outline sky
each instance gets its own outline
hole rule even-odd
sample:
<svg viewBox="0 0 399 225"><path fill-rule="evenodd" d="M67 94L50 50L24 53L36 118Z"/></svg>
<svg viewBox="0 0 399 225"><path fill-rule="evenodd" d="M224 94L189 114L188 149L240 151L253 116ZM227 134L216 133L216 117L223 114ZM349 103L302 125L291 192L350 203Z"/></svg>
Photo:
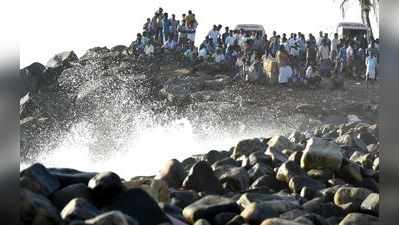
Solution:
<svg viewBox="0 0 399 225"><path fill-rule="evenodd" d="M306 34L310 32L317 33L321 30L333 33L338 23L342 21L361 22L360 13L355 0L348 5L345 19L342 18L338 0L254 0L248 1L204 0L198 1L176 0L147 0L143 1L131 0L37 0L24 0L20 8L19 46L20 52L20 68L25 67L36 61L45 64L54 55L63 51L73 50L80 57L87 49L98 46L110 48L120 44L128 46L134 40L137 33L142 31L142 26L148 17L152 17L157 7L162 7L170 14L175 14L179 20L182 13L186 13L190 9L195 13L199 24L197 32L197 42L202 40L213 24L220 24L233 27L237 24L247 23L262 24L269 35L274 29L279 33L284 32L288 33L301 31Z"/></svg>

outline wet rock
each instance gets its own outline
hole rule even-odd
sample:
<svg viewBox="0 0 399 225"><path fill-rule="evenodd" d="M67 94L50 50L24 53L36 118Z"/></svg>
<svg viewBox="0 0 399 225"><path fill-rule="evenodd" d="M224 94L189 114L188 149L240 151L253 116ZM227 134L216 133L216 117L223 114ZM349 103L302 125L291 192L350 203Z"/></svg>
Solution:
<svg viewBox="0 0 399 225"><path fill-rule="evenodd" d="M87 184L90 180L91 179L99 173L88 172L84 172L76 170L70 169L62 169L48 168L49 172L54 176L57 177L60 182L62 187L64 187L75 184L82 183Z"/></svg>
<svg viewBox="0 0 399 225"><path fill-rule="evenodd" d="M217 161L216 162L212 164L212 168L214 169L220 166L228 166L237 167L241 166L241 163L240 162L235 160L231 158L224 158L224 159Z"/></svg>
<svg viewBox="0 0 399 225"><path fill-rule="evenodd" d="M241 207L245 208L251 204L254 203L261 203L266 201L277 200L282 200L282 198L276 195L271 194L257 193L246 193L242 195L241 195L237 202Z"/></svg>
<svg viewBox="0 0 399 225"><path fill-rule="evenodd" d="M370 213L374 215L378 216L379 212L379 194L377 193L370 193L366 198L361 204L360 208L366 212Z"/></svg>
<svg viewBox="0 0 399 225"><path fill-rule="evenodd" d="M91 196L91 194L90 190L86 184L80 183L78 184L74 184L66 187L55 192L51 197L51 199L55 206L59 209L61 209L65 207L65 205L69 203L72 199L77 198L84 198L90 200Z"/></svg>
<svg viewBox="0 0 399 225"><path fill-rule="evenodd" d="M303 208L308 212L317 214L325 218L333 216L343 216L345 213L342 209L330 202L326 202L324 198L317 197L303 204Z"/></svg>
<svg viewBox="0 0 399 225"><path fill-rule="evenodd" d="M313 191L317 191L321 189L325 188L325 185L322 183L316 180L306 176L293 176L289 181L288 185L290 189L293 193L297 193L299 194L304 187L305 187Z"/></svg>
<svg viewBox="0 0 399 225"><path fill-rule="evenodd" d="M186 173L183 166L178 160L174 159L172 159L167 162L161 170L159 174L156 178L156 179L160 179L166 182L168 186L169 187L176 188L180 188L186 176Z"/></svg>
<svg viewBox="0 0 399 225"><path fill-rule="evenodd" d="M271 165L272 161L272 158L269 156L265 155L265 153L263 152L254 152L248 156L248 167L252 167L257 164Z"/></svg>
<svg viewBox="0 0 399 225"><path fill-rule="evenodd" d="M262 176L266 175L270 175L275 176L275 173L272 168L262 163L258 163L253 166L253 167L248 170L248 174L251 182L257 179Z"/></svg>
<svg viewBox="0 0 399 225"><path fill-rule="evenodd" d="M177 219L181 221L185 221L185 219L182 213L182 208L180 208L174 205L167 203L160 203L158 204L161 209L169 218L170 219L171 217Z"/></svg>
<svg viewBox="0 0 399 225"><path fill-rule="evenodd" d="M240 214L248 224L259 224L264 220L269 218L278 217L279 214L269 205L264 205L261 203L252 203L245 207L245 208Z"/></svg>
<svg viewBox="0 0 399 225"><path fill-rule="evenodd" d="M306 142L306 138L304 134L298 131L294 131L289 135L288 139L293 143L300 144Z"/></svg>
<svg viewBox="0 0 399 225"><path fill-rule="evenodd" d="M119 211L110 211L97 216L93 218L89 219L85 221L85 224L92 225L139 225L139 223L134 219L129 216L126 215Z"/></svg>
<svg viewBox="0 0 399 225"><path fill-rule="evenodd" d="M277 180L274 175L264 175L255 180L251 185L251 189L270 189L274 191L277 191L282 189L285 187L283 182Z"/></svg>
<svg viewBox="0 0 399 225"><path fill-rule="evenodd" d="M236 216L237 216L237 213L229 212L223 212L218 214L214 217L213 222L212 224L219 225L224 225Z"/></svg>
<svg viewBox="0 0 399 225"><path fill-rule="evenodd" d="M108 201L121 192L124 188L120 178L118 175L112 172L105 172L103 173L99 173L88 182L88 187L92 190L93 196L94 199L100 204L102 204Z"/></svg>
<svg viewBox="0 0 399 225"><path fill-rule="evenodd" d="M163 223L170 223L169 219L166 215L160 208L150 195L142 189L136 188L138 189L131 189L127 191L120 194L113 199L111 203L106 205L105 208L108 210L117 210L137 220L139 224L156 225Z"/></svg>
<svg viewBox="0 0 399 225"><path fill-rule="evenodd" d="M185 170L189 170L198 160L192 157L190 157L185 159L182 161L183 167L184 165Z"/></svg>
<svg viewBox="0 0 399 225"><path fill-rule="evenodd" d="M295 222L299 222L304 224L317 225L328 225L327 221L324 218L317 214L313 213L307 213L299 217L294 220Z"/></svg>
<svg viewBox="0 0 399 225"><path fill-rule="evenodd" d="M194 190L198 192L205 192L219 194L223 192L223 189L221 184L212 169L207 162L203 161L200 161L193 165L188 175L185 179L182 186L185 189L189 189Z"/></svg>
<svg viewBox="0 0 399 225"><path fill-rule="evenodd" d="M301 151L295 151L297 152L293 152L288 158L288 161L293 161L297 163L299 166L300 164L301 159L303 152Z"/></svg>
<svg viewBox="0 0 399 225"><path fill-rule="evenodd" d="M364 129L359 129L358 133L356 137L357 138L361 140L367 145L373 144L377 144L378 140L377 139L374 135L369 132L367 127L362 128Z"/></svg>
<svg viewBox="0 0 399 225"><path fill-rule="evenodd" d="M334 204L346 211L355 212L360 210L361 203L366 199L368 195L372 193L370 190L364 188L348 187L342 187L337 190L337 191L334 196Z"/></svg>
<svg viewBox="0 0 399 225"><path fill-rule="evenodd" d="M343 220L338 224L341 225L375 225L379 224L378 221L378 217L375 217L370 215L359 213L351 213L347 215L346 215Z"/></svg>
<svg viewBox="0 0 399 225"><path fill-rule="evenodd" d="M353 140L352 136L349 134L344 134L340 136L335 139L335 143L340 144L338 145L343 145L352 146L354 141Z"/></svg>
<svg viewBox="0 0 399 225"><path fill-rule="evenodd" d="M211 165L217 161L224 159L229 157L229 152L225 151L223 151L211 150L203 156L201 160L208 162Z"/></svg>
<svg viewBox="0 0 399 225"><path fill-rule="evenodd" d="M40 193L44 195L45 196L49 196L61 187L59 180L48 171L42 164L36 163L21 172L21 177L26 177L33 183L30 185L26 185L27 189L28 187L32 187L34 186L39 188ZM36 190L31 190L34 191Z"/></svg>
<svg viewBox="0 0 399 225"><path fill-rule="evenodd" d="M307 175L312 178L322 182L326 182L331 178L333 177L334 173L330 170L325 170L313 169L308 171L307 170Z"/></svg>
<svg viewBox="0 0 399 225"><path fill-rule="evenodd" d="M304 224L296 222L283 219L279 218L270 218L272 219L267 219L262 222L261 225L304 225Z"/></svg>
<svg viewBox="0 0 399 225"><path fill-rule="evenodd" d="M330 217L326 219L327 225L338 225L343 218L339 217Z"/></svg>
<svg viewBox="0 0 399 225"><path fill-rule="evenodd" d="M231 157L234 159L238 159L239 157L243 155L248 156L252 153L257 152L263 152L266 150L266 146L260 139L256 138L254 139L249 139L240 141L235 147L234 149Z"/></svg>
<svg viewBox="0 0 399 225"><path fill-rule="evenodd" d="M227 225L240 225L245 224L245 221L243 217L239 215L237 215L234 217L226 223L224 224Z"/></svg>
<svg viewBox="0 0 399 225"><path fill-rule="evenodd" d="M84 220L92 218L100 214L100 211L94 206L85 199L83 198L76 198L72 200L71 200L62 210L60 214L63 220L67 221L80 220Z"/></svg>
<svg viewBox="0 0 399 225"><path fill-rule="evenodd" d="M192 225L212 225L205 219L199 219Z"/></svg>
<svg viewBox="0 0 399 225"><path fill-rule="evenodd" d="M175 205L181 208L184 208L195 201L199 199L199 197L197 193L193 191L176 191L171 193L171 204Z"/></svg>
<svg viewBox="0 0 399 225"><path fill-rule="evenodd" d="M294 219L303 215L307 213L307 212L301 209L293 209L291 210L281 214L280 215L279 217L282 219L290 220L294 220Z"/></svg>
<svg viewBox="0 0 399 225"><path fill-rule="evenodd" d="M228 198L213 195L209 195L191 204L183 209L183 215L188 222L192 224L199 219L205 219L211 221L217 214L222 213L230 212L235 213L240 213L240 208L238 204L232 200Z"/></svg>
<svg viewBox="0 0 399 225"><path fill-rule="evenodd" d="M20 96L22 96L21 97L25 95L29 92L35 93L39 91L43 86L45 86L51 82L50 77L47 70L45 66L37 62L36 62L20 70L20 74L21 80L23 84L23 89L24 89Z"/></svg>
<svg viewBox="0 0 399 225"><path fill-rule="evenodd" d="M361 171L361 167L357 164L354 163L347 160L343 160L342 166L339 172L340 177L341 177L348 182L353 183L358 183L362 182L363 178Z"/></svg>
<svg viewBox="0 0 399 225"><path fill-rule="evenodd" d="M284 162L288 160L288 157L280 151L269 147L267 149L265 154L271 157L272 159L273 165L277 166L282 164Z"/></svg>
<svg viewBox="0 0 399 225"><path fill-rule="evenodd" d="M216 168L214 172L222 184L228 191L235 192L240 192L248 189L249 185L249 178L247 170L241 167L220 166L222 167L220 167Z"/></svg>
<svg viewBox="0 0 399 225"><path fill-rule="evenodd" d="M351 156L349 160L355 163L357 163L361 165L362 167L367 168L372 168L372 166L374 158L372 154L368 153L366 154L356 151Z"/></svg>
<svg viewBox="0 0 399 225"><path fill-rule="evenodd" d="M343 156L340 147L334 143L318 138L311 138L307 143L306 147L303 153L301 160L301 167L307 170L314 169L329 169L335 171L339 170L342 164Z"/></svg>
<svg viewBox="0 0 399 225"><path fill-rule="evenodd" d="M147 192L155 201L160 202L169 202L170 200L170 194L168 188L168 186L165 181L157 179L139 177L137 178L133 178L128 182L124 182L123 184L126 188L127 189L132 189L139 188Z"/></svg>
<svg viewBox="0 0 399 225"><path fill-rule="evenodd" d="M373 162L373 169L375 170L379 170L379 157L377 157Z"/></svg>
<svg viewBox="0 0 399 225"><path fill-rule="evenodd" d="M285 149L295 149L295 145L287 138L281 135L276 135L272 137L267 143L270 149L278 151L280 151L280 152Z"/></svg>
<svg viewBox="0 0 399 225"><path fill-rule="evenodd" d="M288 183L291 178L295 176L304 176L305 174L305 173L296 162L292 161L288 161L284 163L278 168L278 170L276 175L276 179L280 181L282 181Z"/></svg>
<svg viewBox="0 0 399 225"><path fill-rule="evenodd" d="M52 205L50 201L41 195L32 192L32 191L22 188L20 190L20 224L43 225L58 225L61 221L60 217L59 217L57 209Z"/></svg>

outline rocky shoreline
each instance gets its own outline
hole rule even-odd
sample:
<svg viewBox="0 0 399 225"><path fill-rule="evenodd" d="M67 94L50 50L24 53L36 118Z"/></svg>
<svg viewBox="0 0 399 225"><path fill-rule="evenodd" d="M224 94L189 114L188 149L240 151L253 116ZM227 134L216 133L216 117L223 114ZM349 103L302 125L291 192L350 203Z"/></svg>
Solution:
<svg viewBox="0 0 399 225"><path fill-rule="evenodd" d="M377 224L379 209L379 157L378 124L371 125L360 121L338 125L328 125L316 128L312 133L294 132L287 137L278 135L267 138L258 138L242 140L228 151L218 151L214 150L202 155L196 155L180 162L175 159L166 162L157 175L150 177L135 177L129 180L124 180L112 172L91 173L64 168L46 168L40 164L34 164L20 173L20 189L21 224L45 225L56 224L81 225L85 224L144 225L172 224L177 225L191 224L200 225L248 225L328 225Z"/></svg>
<svg viewBox="0 0 399 225"><path fill-rule="evenodd" d="M130 56L125 46L116 46L112 49L100 48L89 49L85 55L79 58L72 52L64 52L53 57L46 66L36 62L21 70L21 77L25 84L25 90L21 95L20 123L21 127L21 159L35 161L34 155L45 147L51 149L56 142L49 142L57 138L61 139L77 122L84 121L92 126L99 143L91 147L92 151L104 151L105 154L119 148L111 134L114 129L121 135L141 131L140 123L149 118L148 124L161 123L183 117L207 127L221 126L226 131L237 132L233 129L245 123L248 130L267 131L276 127L280 135L242 140L229 150L218 151L214 150L179 161L175 159L166 162L157 175L146 177L136 177L126 180L112 172L86 172L68 168L48 168L36 162L20 172L20 224L47 225L57 224L76 225L90 224L101 225L153 225L164 224L183 225L187 224L202 225L326 225L377 224L379 212L379 136L376 121L378 110L378 86L364 89L361 82L353 81L346 82L346 90L329 91L327 82L318 90L286 89L275 87L233 82L231 73L214 65L187 65L177 59L175 55L167 55L151 61ZM288 135L284 134L288 130L297 130Z"/></svg>

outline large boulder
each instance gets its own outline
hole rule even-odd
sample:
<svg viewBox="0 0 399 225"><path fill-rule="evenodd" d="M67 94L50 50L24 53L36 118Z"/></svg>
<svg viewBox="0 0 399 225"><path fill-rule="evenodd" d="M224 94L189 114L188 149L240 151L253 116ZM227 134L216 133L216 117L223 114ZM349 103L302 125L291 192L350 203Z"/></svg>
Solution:
<svg viewBox="0 0 399 225"><path fill-rule="evenodd" d="M182 187L185 189L189 189L194 190L198 192L205 192L219 194L223 192L223 189L221 184L217 177L216 177L214 172L208 163L204 161L200 161L193 165L193 166L190 170L188 175L183 182L183 183Z"/></svg>
<svg viewBox="0 0 399 225"><path fill-rule="evenodd" d="M84 198L90 200L91 198L91 194L90 190L87 185L82 183L77 183L79 184L74 184L66 187L55 192L51 197L51 199L55 206L59 209L61 209L73 199L76 198Z"/></svg>
<svg viewBox="0 0 399 225"><path fill-rule="evenodd" d="M174 159L172 159L167 162L161 170L159 174L159 175L155 178L160 179L165 181L169 187L174 188L180 188L186 176L186 171L185 173L184 167L178 160Z"/></svg>
<svg viewBox="0 0 399 225"><path fill-rule="evenodd" d="M94 206L84 198L76 198L72 200L62 209L62 210L60 214L63 220L67 221L80 220L84 220L92 218L100 214L100 211Z"/></svg>
<svg viewBox="0 0 399 225"><path fill-rule="evenodd" d="M271 206L267 204L256 203L252 203L245 207L245 208L240 214L248 224L259 224L264 220L269 218L278 217L279 215L278 211L275 211Z"/></svg>
<svg viewBox="0 0 399 225"><path fill-rule="evenodd" d="M205 219L211 222L215 216L220 213L225 212L229 212L238 213L240 212L240 208L238 204L232 200L228 198L213 195L209 195L191 204L183 209L183 215L189 223L193 224L196 221L200 219Z"/></svg>
<svg viewBox="0 0 399 225"><path fill-rule="evenodd" d="M163 223L170 223L169 219L159 206L148 193L139 188L134 189L130 189L127 191L122 193L114 198L111 203L106 205L105 208L108 210L117 210L137 220L139 224L156 225Z"/></svg>
<svg viewBox="0 0 399 225"><path fill-rule="evenodd" d="M61 219L55 206L52 205L50 201L41 195L34 193L27 189L21 188L20 191L20 224L27 225L57 225L61 223Z"/></svg>
<svg viewBox="0 0 399 225"><path fill-rule="evenodd" d="M373 192L365 188L347 187L342 187L337 190L337 191L334 196L334 201L335 205L336 205L344 210L352 212L356 212L360 210L361 203Z"/></svg>
<svg viewBox="0 0 399 225"><path fill-rule="evenodd" d="M111 212L106 212L95 217L87 220L85 220L85 224L92 225L139 225L139 224L136 220L129 216L122 213L123 212L117 211L109 211Z"/></svg>
<svg viewBox="0 0 399 225"><path fill-rule="evenodd" d="M292 161L287 161L281 165L278 169L276 176L276 179L280 181L282 181L288 183L292 177L297 176L303 176L307 174L300 168L300 167L296 162Z"/></svg>
<svg viewBox="0 0 399 225"><path fill-rule="evenodd" d="M229 157L229 152L225 151L222 151L212 150L205 154L204 154L201 160L207 161L210 165L214 164L217 161L222 160Z"/></svg>
<svg viewBox="0 0 399 225"><path fill-rule="evenodd" d="M226 189L229 191L234 192L239 192L247 190L249 186L249 178L247 170L241 167L221 166L215 169L215 171L216 176L217 176L224 187Z"/></svg>
<svg viewBox="0 0 399 225"><path fill-rule="evenodd" d="M324 188L325 188L325 185L322 183L316 180L306 176L295 176L290 179L288 184L290 189L293 193L300 193L302 189L306 187L306 188L311 190L315 192Z"/></svg>
<svg viewBox="0 0 399 225"><path fill-rule="evenodd" d="M366 198L361 204L361 210L363 210L370 213L375 215L378 216L379 212L379 194L377 193L370 193Z"/></svg>
<svg viewBox="0 0 399 225"><path fill-rule="evenodd" d="M311 138L307 143L306 147L303 153L301 160L301 168L308 170L313 169L329 169L335 171L339 170L342 164L343 156L341 149L338 145L332 142L318 138Z"/></svg>
<svg viewBox="0 0 399 225"><path fill-rule="evenodd" d="M254 139L248 139L240 141L234 148L231 158L232 157L233 159L237 159L243 155L248 156L253 153L256 152L263 152L266 150L266 146L260 139L256 138Z"/></svg>
<svg viewBox="0 0 399 225"><path fill-rule="evenodd" d="M338 224L341 225L375 225L379 224L378 217L373 216L365 214L359 213L351 213L347 215L346 215L344 219Z"/></svg>
<svg viewBox="0 0 399 225"><path fill-rule="evenodd" d="M48 171L46 167L45 168L42 164L36 163L35 163L21 172L21 177L25 177L29 179L39 190L38 191L45 196L49 196L52 194L61 187L59 180ZM36 190L31 190L34 191Z"/></svg>
<svg viewBox="0 0 399 225"><path fill-rule="evenodd" d="M295 149L295 145L287 138L285 136L279 135L274 135L267 143L268 145L272 150L281 151L285 149L289 149L291 150Z"/></svg>
<svg viewBox="0 0 399 225"><path fill-rule="evenodd" d="M116 174L112 172L104 172L98 174L94 177L88 182L88 186L91 190L93 194L94 199L100 204L102 204L108 201L120 193L124 188L124 187L119 176Z"/></svg>
<svg viewBox="0 0 399 225"><path fill-rule="evenodd" d="M36 62L20 70L20 75L24 90L23 91L20 96L21 97L25 95L25 94L29 92L31 93L35 93L39 90L44 86L51 82L49 74L45 66L37 62Z"/></svg>
<svg viewBox="0 0 399 225"><path fill-rule="evenodd" d="M305 225L302 223L297 222L284 219L278 218L269 218L271 219L267 219L262 222L261 225Z"/></svg>
<svg viewBox="0 0 399 225"><path fill-rule="evenodd" d="M49 168L48 171L54 176L58 178L62 187L66 187L75 184L83 183L87 185L90 180L91 179L99 173L89 172L84 172L72 169L58 168L57 169L53 168Z"/></svg>

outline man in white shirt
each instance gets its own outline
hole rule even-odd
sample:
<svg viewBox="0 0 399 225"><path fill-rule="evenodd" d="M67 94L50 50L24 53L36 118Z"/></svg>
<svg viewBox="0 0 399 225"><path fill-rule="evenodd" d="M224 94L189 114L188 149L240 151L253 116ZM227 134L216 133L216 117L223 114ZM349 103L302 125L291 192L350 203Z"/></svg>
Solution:
<svg viewBox="0 0 399 225"><path fill-rule="evenodd" d="M213 42L215 46L217 45L219 37L220 37L220 32L218 31L218 27L215 25L214 25L212 30L207 34Z"/></svg>
<svg viewBox="0 0 399 225"><path fill-rule="evenodd" d="M340 40L338 38L338 34L336 33L334 34L334 38L331 42L331 60L334 60L336 57L338 53L338 45L340 44Z"/></svg>
<svg viewBox="0 0 399 225"><path fill-rule="evenodd" d="M284 85L288 84L289 81L293 74L292 68L288 65L284 66L281 66L279 69L279 75L278 80L279 84L283 84Z"/></svg>
<svg viewBox="0 0 399 225"><path fill-rule="evenodd" d="M319 48L319 57L320 61L326 60L329 59L330 55L329 48L327 43L324 39L322 42L322 44Z"/></svg>

